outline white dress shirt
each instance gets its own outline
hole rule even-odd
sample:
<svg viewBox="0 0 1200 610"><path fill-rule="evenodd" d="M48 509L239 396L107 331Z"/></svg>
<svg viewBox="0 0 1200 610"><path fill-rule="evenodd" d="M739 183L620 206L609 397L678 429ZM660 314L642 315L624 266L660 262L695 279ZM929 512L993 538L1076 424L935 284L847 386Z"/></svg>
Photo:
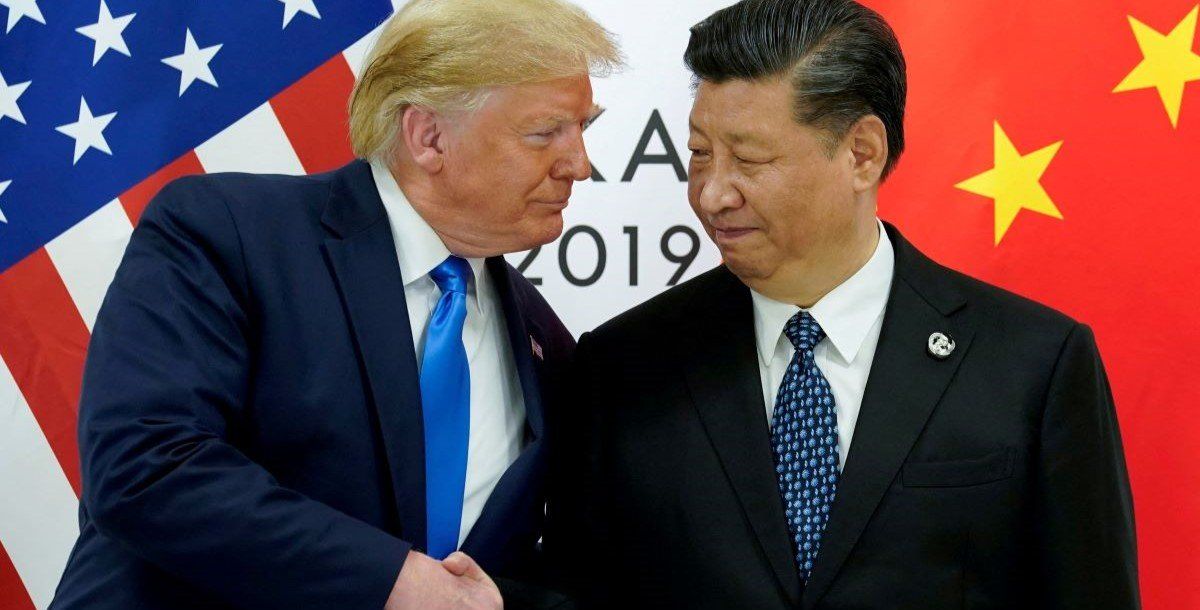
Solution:
<svg viewBox="0 0 1200 610"><path fill-rule="evenodd" d="M815 361L829 383L835 402L839 439L839 468L844 467L849 450L880 333L887 300L890 293L894 269L894 248L878 220L880 238L874 254L857 272L818 301L808 311L826 333L826 337L814 349ZM751 290L760 373L768 423L772 419L778 390L795 350L783 331L788 320L802 309L798 306L773 300Z"/></svg>
<svg viewBox="0 0 1200 610"><path fill-rule="evenodd" d="M463 341L468 359L470 375L470 420L467 468L459 538L460 547L479 517L497 482L516 459L522 447L525 416L524 402L502 307L492 281L486 270L483 259L468 259L474 276L468 287L467 313L463 333ZM385 164L376 161L371 163L373 177L385 208L396 248L418 365L421 366L428 321L442 293L428 273L452 255L439 237L411 205Z"/></svg>

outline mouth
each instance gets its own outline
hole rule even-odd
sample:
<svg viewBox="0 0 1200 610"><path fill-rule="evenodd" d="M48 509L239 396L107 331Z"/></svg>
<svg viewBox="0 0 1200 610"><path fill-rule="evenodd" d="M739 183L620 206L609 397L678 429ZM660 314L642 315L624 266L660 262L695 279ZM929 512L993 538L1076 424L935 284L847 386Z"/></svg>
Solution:
<svg viewBox="0 0 1200 610"><path fill-rule="evenodd" d="M714 238L718 245L730 245L742 240L754 233L758 229L750 228L738 228L734 227L728 228L714 228Z"/></svg>
<svg viewBox="0 0 1200 610"><path fill-rule="evenodd" d="M560 211L565 209L569 203L569 197L557 200L549 201L536 201L535 203L543 206L547 206Z"/></svg>

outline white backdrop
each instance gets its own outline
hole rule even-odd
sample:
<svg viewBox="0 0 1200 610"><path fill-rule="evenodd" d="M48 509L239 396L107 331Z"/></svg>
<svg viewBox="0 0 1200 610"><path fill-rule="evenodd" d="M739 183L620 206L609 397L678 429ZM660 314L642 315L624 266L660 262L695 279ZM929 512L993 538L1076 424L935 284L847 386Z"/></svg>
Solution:
<svg viewBox="0 0 1200 610"><path fill-rule="evenodd" d="M566 229L562 238L542 248L526 267L527 253L509 255L509 260L534 280L571 331L577 335L666 289L673 277L682 269L681 282L717 265L720 257L686 203L686 183L668 159L666 145L673 146L676 163L687 169L687 121L691 103L690 77L682 61L691 26L719 8L732 3L728 0L690 0L683 2L664 0L584 0L577 3L617 36L629 66L620 74L593 81L596 102L608 110L586 133L585 139L593 165L604 180L578 183L565 214ZM670 231L669 254L664 255L662 240ZM636 165L631 179L626 172L633 160L647 161ZM639 146L647 129L653 129L646 146ZM600 266L598 243L604 244L604 265Z"/></svg>

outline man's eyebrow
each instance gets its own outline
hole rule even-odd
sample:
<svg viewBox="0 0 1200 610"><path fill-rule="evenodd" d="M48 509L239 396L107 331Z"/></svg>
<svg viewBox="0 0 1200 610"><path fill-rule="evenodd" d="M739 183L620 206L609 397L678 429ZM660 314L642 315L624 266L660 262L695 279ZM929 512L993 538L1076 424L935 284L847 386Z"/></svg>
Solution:
<svg viewBox="0 0 1200 610"><path fill-rule="evenodd" d="M587 118L582 125L582 129L585 130L593 124L607 109L597 104L594 104Z"/></svg>
<svg viewBox="0 0 1200 610"><path fill-rule="evenodd" d="M764 145L768 143L758 135L741 132L734 132L724 135L722 138L735 145L749 144L754 145ZM696 125L694 121L689 120L689 128L691 132L702 136L707 137L706 133Z"/></svg>
<svg viewBox="0 0 1200 610"><path fill-rule="evenodd" d="M554 128L576 122L576 118L567 115L559 114L551 116L547 116L531 119L529 125L540 128ZM583 129L587 128L605 112L607 109L598 105L594 105L583 122Z"/></svg>
<svg viewBox="0 0 1200 610"><path fill-rule="evenodd" d="M759 136L752 134L740 132L736 132L728 134L727 139L735 145L747 144L756 145L760 145L765 144L765 141Z"/></svg>

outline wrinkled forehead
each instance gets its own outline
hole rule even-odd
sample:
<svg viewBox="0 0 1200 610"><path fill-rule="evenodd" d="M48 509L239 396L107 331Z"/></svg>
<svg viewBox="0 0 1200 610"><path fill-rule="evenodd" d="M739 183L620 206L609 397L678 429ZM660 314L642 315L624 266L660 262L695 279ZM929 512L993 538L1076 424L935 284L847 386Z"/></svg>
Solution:
<svg viewBox="0 0 1200 610"><path fill-rule="evenodd" d="M583 75L548 81L498 87L489 90L486 94L486 100L477 113L485 115L492 115L514 124L541 123L551 125L575 123L593 118L602 110L594 101L589 76Z"/></svg>
<svg viewBox="0 0 1200 610"><path fill-rule="evenodd" d="M734 144L749 143L761 143L775 139L783 122L791 122L791 92L784 82L778 79L747 80L743 79L732 79L721 82L701 81L696 88L692 109L689 118L689 128L693 134L708 137L719 137Z"/></svg>

